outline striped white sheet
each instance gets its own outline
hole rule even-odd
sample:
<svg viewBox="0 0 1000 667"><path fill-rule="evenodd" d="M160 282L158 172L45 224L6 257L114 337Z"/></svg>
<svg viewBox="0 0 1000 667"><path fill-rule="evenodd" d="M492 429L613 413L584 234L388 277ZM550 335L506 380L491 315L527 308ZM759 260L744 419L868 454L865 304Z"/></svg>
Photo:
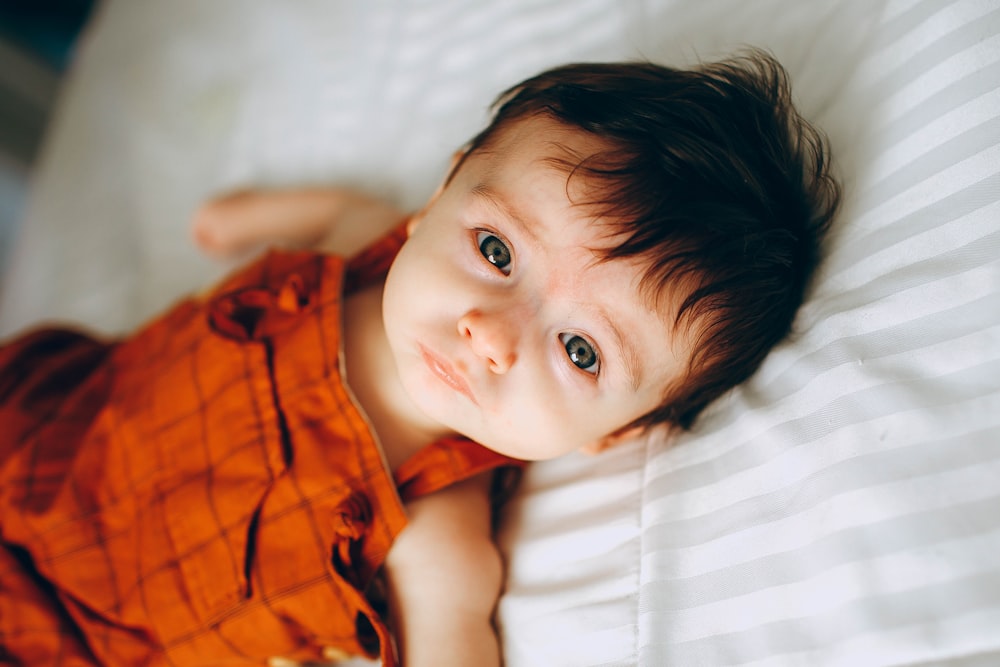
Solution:
<svg viewBox="0 0 1000 667"><path fill-rule="evenodd" d="M183 221L212 192L244 184L350 182L415 207L432 191L451 153L485 121L487 104L502 88L542 68L570 60L643 56L680 65L752 44L769 48L789 67L800 107L829 132L848 195L818 279L790 340L778 348L752 380L713 406L694 432L669 445L651 437L596 457L573 456L533 467L504 519L501 540L509 561L508 587L497 612L509 666L994 664L1000 658L1000 354L1000 1L991 0L547 0L393 3L106 0L83 45L49 138L0 304L0 333L49 316L77 320L108 332L125 329L223 270L196 256Z"/></svg>

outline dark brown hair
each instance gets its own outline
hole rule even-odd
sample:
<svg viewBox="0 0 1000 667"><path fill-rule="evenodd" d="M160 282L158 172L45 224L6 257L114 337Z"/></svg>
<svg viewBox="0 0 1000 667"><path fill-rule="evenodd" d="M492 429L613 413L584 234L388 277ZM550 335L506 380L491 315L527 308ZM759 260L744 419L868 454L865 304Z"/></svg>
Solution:
<svg viewBox="0 0 1000 667"><path fill-rule="evenodd" d="M751 375L772 348L788 333L820 254L820 244L840 201L840 188L831 175L826 138L803 119L793 107L787 74L779 63L767 53L755 49L745 55L684 70L649 63L573 64L549 70L518 84L500 96L492 123L469 143L466 155L485 149L515 122L540 114L598 137L608 148L569 167L570 177L585 176L601 219L609 222L625 241L606 253L606 258L640 257L649 265L642 285L652 297L675 294L679 285L690 291L671 323L675 332L683 327L694 342L689 367L681 382L666 388L662 404L633 424L646 427L665 422L687 429L707 404Z"/></svg>

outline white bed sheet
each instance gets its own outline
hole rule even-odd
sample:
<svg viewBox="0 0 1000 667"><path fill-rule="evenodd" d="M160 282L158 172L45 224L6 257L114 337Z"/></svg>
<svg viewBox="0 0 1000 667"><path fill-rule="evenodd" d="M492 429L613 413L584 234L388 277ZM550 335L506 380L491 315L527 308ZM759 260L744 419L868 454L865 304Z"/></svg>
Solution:
<svg viewBox="0 0 1000 667"><path fill-rule="evenodd" d="M124 330L225 270L198 256L187 238L187 218L206 196L238 185L318 182L356 185L414 207L432 191L453 150L480 127L495 93L543 67L567 61L645 57L679 65L716 57L747 43L770 48L790 69L801 109L828 131L848 193L825 262L791 339L776 350L753 379L715 404L693 432L670 445L653 436L595 458L574 455L532 467L504 518L501 536L510 574L497 614L508 665L787 665L994 664L1000 661L1000 279L1000 6L997 0L758 0L585 0L383 3L106 0L88 31L49 137L0 302L0 332L9 333L45 318L77 321L107 332Z"/></svg>

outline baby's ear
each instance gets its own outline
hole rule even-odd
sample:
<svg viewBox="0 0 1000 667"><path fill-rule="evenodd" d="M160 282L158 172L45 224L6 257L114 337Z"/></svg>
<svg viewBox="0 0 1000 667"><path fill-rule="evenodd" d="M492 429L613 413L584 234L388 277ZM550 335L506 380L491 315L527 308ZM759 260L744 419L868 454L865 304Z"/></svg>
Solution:
<svg viewBox="0 0 1000 667"><path fill-rule="evenodd" d="M452 157L448 168L443 179L429 199L420 210L416 212L411 216L406 225L407 236L412 235L426 213L434 204L452 179L456 169L467 152L463 149L455 152Z"/></svg>
<svg viewBox="0 0 1000 667"><path fill-rule="evenodd" d="M407 237L411 236L417 227L422 216L422 211L413 214L407 219L406 224L406 229Z"/></svg>
<svg viewBox="0 0 1000 667"><path fill-rule="evenodd" d="M598 440L580 448L581 452L587 455L596 455L624 441L637 437L643 433L643 427L639 426L632 426L608 435Z"/></svg>
<svg viewBox="0 0 1000 667"><path fill-rule="evenodd" d="M453 153L445 176L438 190L442 190L452 179L455 175L455 171L464 159L468 152L468 148L461 148Z"/></svg>

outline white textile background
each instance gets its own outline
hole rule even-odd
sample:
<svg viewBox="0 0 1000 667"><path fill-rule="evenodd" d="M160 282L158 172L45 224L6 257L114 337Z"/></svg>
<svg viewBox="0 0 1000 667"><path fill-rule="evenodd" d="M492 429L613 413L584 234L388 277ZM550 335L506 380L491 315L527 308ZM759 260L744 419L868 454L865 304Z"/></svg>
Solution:
<svg viewBox="0 0 1000 667"><path fill-rule="evenodd" d="M354 184L413 208L431 193L454 150L482 126L492 97L521 78L561 62L645 57L677 66L722 55L748 44L770 48L790 71L799 107L829 133L848 194L818 280L796 324L796 334L771 355L756 377L714 405L692 433L669 445L652 436L595 458L573 456L532 467L504 518L501 536L510 571L497 614L508 665L794 665L995 664L1000 662L1000 287L1000 4L997 0L544 0L392 3L106 0L86 37L49 137L12 264L0 291L0 332L7 334L43 319L73 320L107 332L123 331L226 270L198 256L187 237L187 220L200 200L235 186L316 183Z"/></svg>

